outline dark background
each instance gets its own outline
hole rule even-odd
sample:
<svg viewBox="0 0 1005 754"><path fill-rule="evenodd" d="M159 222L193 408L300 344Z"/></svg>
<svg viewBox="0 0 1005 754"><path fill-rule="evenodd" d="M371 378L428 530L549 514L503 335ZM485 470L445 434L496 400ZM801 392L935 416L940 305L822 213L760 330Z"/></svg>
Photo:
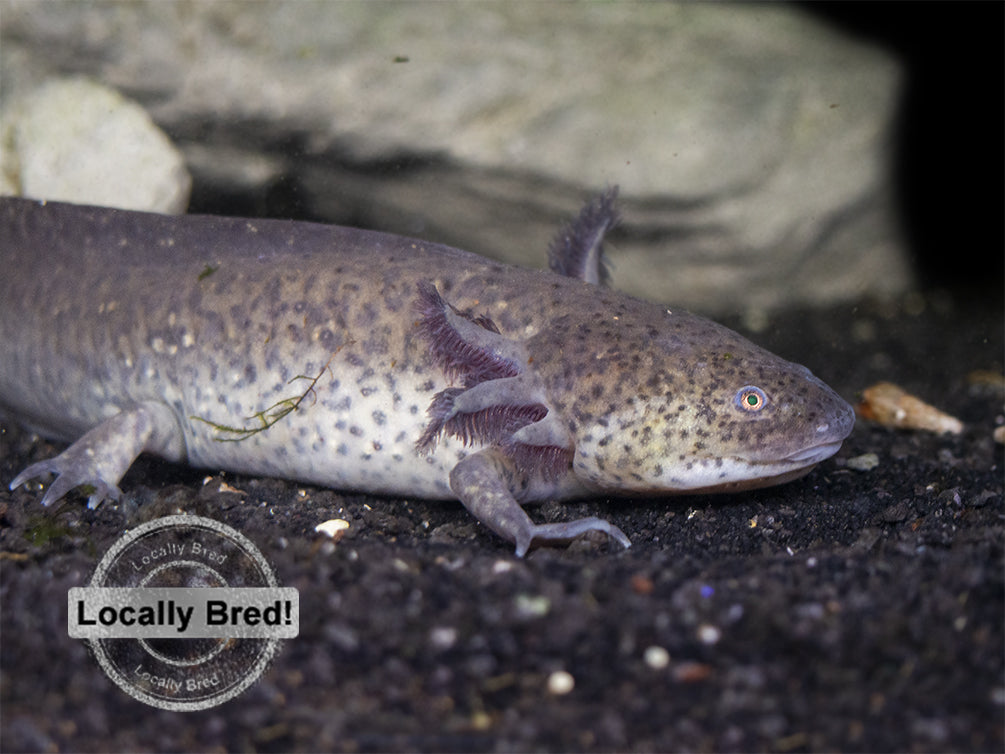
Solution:
<svg viewBox="0 0 1005 754"><path fill-rule="evenodd" d="M1005 274L1005 238L1003 216L1005 205L1005 54L1005 3L832 3L803 3L808 11L861 38L879 44L902 59L906 74L896 138L896 182L910 250L916 257L925 285L978 290L1001 301Z"/></svg>

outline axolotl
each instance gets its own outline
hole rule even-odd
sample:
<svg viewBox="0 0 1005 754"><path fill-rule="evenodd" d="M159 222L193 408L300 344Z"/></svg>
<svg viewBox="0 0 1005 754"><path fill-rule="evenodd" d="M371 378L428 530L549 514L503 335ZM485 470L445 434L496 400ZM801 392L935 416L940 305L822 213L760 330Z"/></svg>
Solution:
<svg viewBox="0 0 1005 754"><path fill-rule="evenodd" d="M29 466L11 481L11 490L48 472L56 475L41 501L46 506L85 484L91 507L123 495L117 484L141 452L200 466L388 495L460 500L475 518L514 545L520 557L534 544L564 542L590 531L604 532L626 548L631 542L615 525L596 517L536 525L521 506L526 502L605 495L653 496L752 489L796 479L836 452L855 422L851 406L805 368L777 357L711 320L612 291L601 242L618 218L614 191L609 189L560 230L549 250L551 271L522 269L438 244L381 233L298 221L162 215L14 198L0 198L0 412L41 434L73 442L62 454Z"/></svg>

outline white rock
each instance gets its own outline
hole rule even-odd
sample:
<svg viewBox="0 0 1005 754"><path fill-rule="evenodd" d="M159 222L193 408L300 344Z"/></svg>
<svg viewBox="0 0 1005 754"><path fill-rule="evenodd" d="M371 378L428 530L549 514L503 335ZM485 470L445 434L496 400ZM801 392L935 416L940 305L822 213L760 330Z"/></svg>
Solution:
<svg viewBox="0 0 1005 754"><path fill-rule="evenodd" d="M187 207L191 180L181 156L140 105L126 99L107 86L82 78L51 80L4 108L2 127L2 170L5 192L35 198L170 213L183 213Z"/></svg>
<svg viewBox="0 0 1005 754"><path fill-rule="evenodd" d="M795 7L780 4L634 3L169 3L157 2L53 4L12 0L0 20L7 81L17 84L48 72L85 67L140 100L180 141L200 181L242 176L239 185L213 184L222 194L249 191L257 175L262 196L278 181L297 188L296 199L310 215L430 238L538 267L554 229L591 194L612 183L621 185L625 224L610 246L616 286L652 299L707 311L831 301L904 290L912 279L893 217L890 170L890 134L900 81L899 66L884 52L833 30ZM251 170L227 164L236 160L259 165Z"/></svg>

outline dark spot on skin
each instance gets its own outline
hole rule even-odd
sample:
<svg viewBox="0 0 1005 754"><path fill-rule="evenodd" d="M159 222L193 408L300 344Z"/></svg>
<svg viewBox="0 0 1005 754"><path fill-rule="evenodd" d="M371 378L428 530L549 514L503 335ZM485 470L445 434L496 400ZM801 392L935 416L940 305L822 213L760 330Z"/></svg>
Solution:
<svg viewBox="0 0 1005 754"><path fill-rule="evenodd" d="M334 411L348 411L351 407L351 397L347 395L334 402L325 402L325 405L330 405L330 408Z"/></svg>
<svg viewBox="0 0 1005 754"><path fill-rule="evenodd" d="M697 417L703 419L709 426L716 420L716 413L702 400L698 405L696 412Z"/></svg>
<svg viewBox="0 0 1005 754"><path fill-rule="evenodd" d="M329 352L333 352L339 348L342 344L341 339L329 329L323 329L319 335L319 341L323 348Z"/></svg>

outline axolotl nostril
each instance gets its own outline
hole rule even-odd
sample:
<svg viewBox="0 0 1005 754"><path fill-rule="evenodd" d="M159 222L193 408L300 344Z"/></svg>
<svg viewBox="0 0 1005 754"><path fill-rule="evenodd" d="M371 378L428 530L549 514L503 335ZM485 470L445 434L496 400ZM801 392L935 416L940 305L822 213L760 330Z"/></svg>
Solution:
<svg viewBox="0 0 1005 754"><path fill-rule="evenodd" d="M630 298L610 289L601 240L617 219L612 190L591 202L552 242L549 272L516 268L440 245L380 233L301 222L192 216L178 217L10 198L0 202L0 412L42 433L74 442L58 457L29 466L12 481L11 489L47 472L58 475L41 500L47 506L78 485L91 485L90 506L122 496L117 483L141 451L197 465L385 494L459 499L475 517L525 553L532 544L568 540L588 531L603 531L627 548L629 539L601 518L535 525L521 507L524 502L605 494L655 495L748 489L796 479L836 452L855 421L850 406L804 368L776 357L724 327L692 314Z"/></svg>

